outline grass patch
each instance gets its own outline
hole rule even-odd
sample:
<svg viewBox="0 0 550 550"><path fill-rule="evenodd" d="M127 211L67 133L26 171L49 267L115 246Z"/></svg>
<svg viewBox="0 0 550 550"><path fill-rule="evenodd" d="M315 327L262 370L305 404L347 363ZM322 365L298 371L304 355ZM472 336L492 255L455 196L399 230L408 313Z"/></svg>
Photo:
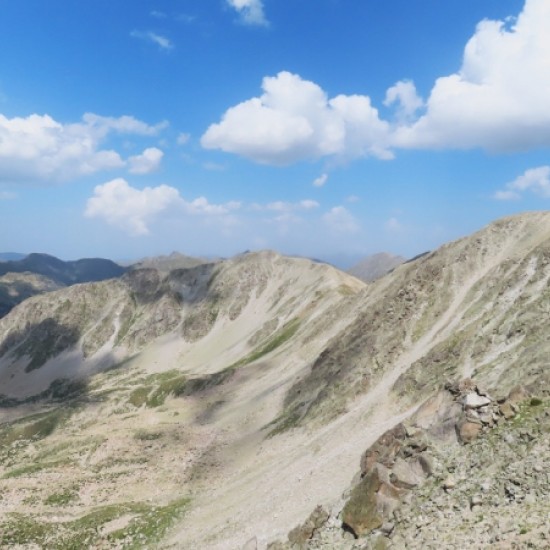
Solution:
<svg viewBox="0 0 550 550"><path fill-rule="evenodd" d="M74 489L66 489L66 490L49 495L44 501L44 504L51 506L64 506L75 500L78 496Z"/></svg>
<svg viewBox="0 0 550 550"><path fill-rule="evenodd" d="M162 436L162 432L148 430L142 429L138 429L134 434L134 439L141 441L151 441L160 439Z"/></svg>
<svg viewBox="0 0 550 550"><path fill-rule="evenodd" d="M38 440L46 438L54 432L58 426L68 419L74 413L74 409L69 407L55 409L44 413L39 413L11 423L3 425L0 429L0 447L7 446L18 440Z"/></svg>
<svg viewBox="0 0 550 550"><path fill-rule="evenodd" d="M10 514L9 519L0 524L0 547L9 548L19 545L33 545L54 550L78 550L85 548L109 547L115 544L120 548L127 550L135 550L148 547L160 542L176 519L184 513L189 504L189 498L180 498L164 506L154 506L142 503L125 503L99 507L79 519L67 522L50 522L37 520L36 517L26 516L22 514ZM103 532L102 528L110 522L126 515L134 516L125 527L108 533Z"/></svg>
<svg viewBox="0 0 550 550"><path fill-rule="evenodd" d="M148 407L153 408L163 405L167 397L171 395L179 396L184 394L188 379L177 370L172 370L163 373L155 374L148 376L140 382L142 385L133 390L130 394L128 402L138 408L144 405Z"/></svg>
<svg viewBox="0 0 550 550"><path fill-rule="evenodd" d="M293 409L286 411L280 416L273 421L269 423L266 427L274 426L275 427L268 432L267 437L273 437L284 432L293 428L297 427L302 417L302 416L294 407Z"/></svg>
<svg viewBox="0 0 550 550"><path fill-rule="evenodd" d="M129 397L128 402L134 406L138 408L146 404L149 396L152 390L152 386L141 386L132 391Z"/></svg>
<svg viewBox="0 0 550 550"><path fill-rule="evenodd" d="M231 367L235 368L249 364L270 353L281 346L296 334L300 326L300 322L299 319L293 319L287 323L278 331L261 347L232 365Z"/></svg>
<svg viewBox="0 0 550 550"><path fill-rule="evenodd" d="M16 478L26 476L45 470L68 464L71 461L62 460L57 461L43 462L37 462L29 464L10 470L3 475L3 479Z"/></svg>

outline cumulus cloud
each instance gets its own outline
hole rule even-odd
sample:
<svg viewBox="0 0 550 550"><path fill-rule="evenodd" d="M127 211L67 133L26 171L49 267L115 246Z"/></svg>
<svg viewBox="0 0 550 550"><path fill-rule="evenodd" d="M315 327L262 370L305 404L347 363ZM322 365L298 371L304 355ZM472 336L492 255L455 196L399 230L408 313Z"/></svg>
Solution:
<svg viewBox="0 0 550 550"><path fill-rule="evenodd" d="M550 34L548 30L550 22L550 2L546 0L526 0L523 10L513 22L486 20L479 23L475 33L465 47L461 69L457 73L437 79L428 99L425 113L413 125L398 127L393 142L395 146L413 148L483 148L494 152L512 151L550 145Z"/></svg>
<svg viewBox="0 0 550 550"><path fill-rule="evenodd" d="M328 180L328 174L324 173L321 175L313 181L313 186L317 187L321 187L325 185Z"/></svg>
<svg viewBox="0 0 550 550"><path fill-rule="evenodd" d="M289 72L280 72L277 76L264 78L262 86L264 93L259 97L253 98L227 110L220 123L211 125L201 139L201 144L208 149L220 149L227 152L235 153L261 163L285 165L301 160L331 156L352 157L372 155L382 158L390 158L391 154L387 147L389 128L388 122L381 121L368 96L348 96L342 95L329 99L324 91L316 84Z"/></svg>
<svg viewBox="0 0 550 550"><path fill-rule="evenodd" d="M169 51L174 48L172 41L168 38L152 31L139 31L135 30L130 33L131 37L150 42L157 45L161 50Z"/></svg>
<svg viewBox="0 0 550 550"><path fill-rule="evenodd" d="M133 174L144 175L156 171L159 167L164 154L160 149L153 147L144 150L142 154L130 157L128 160L129 168L129 172Z"/></svg>
<svg viewBox="0 0 550 550"><path fill-rule="evenodd" d="M24 118L20 117L8 118L0 114L0 182L62 182L101 171L125 167L126 163L115 150L101 148L101 143L110 133L133 134L148 136L157 135L167 123L151 126L130 116L124 116L119 118L103 117L89 113L83 116L82 122L69 124L61 124L48 115L34 114Z"/></svg>
<svg viewBox="0 0 550 550"><path fill-rule="evenodd" d="M260 163L283 165L309 159L328 157L343 159L372 156L384 159L392 158L395 149L463 149L480 148L493 152L510 152L550 146L550 17L550 2L546 0L526 0L522 11L517 17L504 21L482 20L465 46L461 67L453 74L437 78L425 103L410 80L401 80L387 90L384 102L393 112L392 123L382 119L367 95L339 95L330 99L317 83L302 79L299 75L283 72L263 79L261 95L242 102L228 109L219 122L210 126L201 138L203 147L236 154Z"/></svg>
<svg viewBox="0 0 550 550"><path fill-rule="evenodd" d="M515 200L521 198L523 192L530 191L544 198L550 198L550 166L542 166L535 168L526 170L525 173L520 176L513 181L506 184L505 188L496 192L494 198L501 200Z"/></svg>
<svg viewBox="0 0 550 550"><path fill-rule="evenodd" d="M239 14L242 22L249 25L267 26L268 22L265 16L263 3L262 0L227 0L229 5L236 10Z"/></svg>
<svg viewBox="0 0 550 550"><path fill-rule="evenodd" d="M323 220L330 229L340 233L355 233L360 230L360 225L353 215L343 206L335 206L328 212L323 215Z"/></svg>
<svg viewBox="0 0 550 550"><path fill-rule="evenodd" d="M95 187L93 196L88 199L84 215L90 218L99 218L114 226L118 227L132 236L148 235L150 231L149 226L161 213L165 215L171 211L175 216L184 214L191 215L220 216L240 208L240 203L232 201L225 204L211 204L204 196L190 201L185 200L175 188L165 185L154 187L147 187L141 190L131 186L122 178L118 178Z"/></svg>
<svg viewBox="0 0 550 550"><path fill-rule="evenodd" d="M385 96L384 105L388 106L397 105L396 112L396 117L398 121L405 122L413 118L419 109L423 107L424 103L422 99L417 93L414 83L410 81L400 81L388 89Z"/></svg>

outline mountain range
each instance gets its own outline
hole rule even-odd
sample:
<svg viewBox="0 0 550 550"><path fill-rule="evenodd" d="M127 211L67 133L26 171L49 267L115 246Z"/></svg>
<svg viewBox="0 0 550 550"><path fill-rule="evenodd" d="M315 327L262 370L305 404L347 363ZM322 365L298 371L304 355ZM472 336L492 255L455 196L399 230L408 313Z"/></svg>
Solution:
<svg viewBox="0 0 550 550"><path fill-rule="evenodd" d="M75 284L102 280L117 277L123 274L127 270L110 260L95 258L65 262L53 256L45 254L33 253L26 256L12 253L5 253L0 256L5 259L0 262L0 317L4 316L16 305L28 297Z"/></svg>
<svg viewBox="0 0 550 550"><path fill-rule="evenodd" d="M26 299L0 320L0 492L11 497L0 501L0 547L51 547L255 549L510 548L546 548L550 538L547 471L550 466L550 393L549 350L550 213L536 212L499 220L476 233L397 266L369 284L328 265L263 251L177 269L136 268L112 279L69 286Z"/></svg>

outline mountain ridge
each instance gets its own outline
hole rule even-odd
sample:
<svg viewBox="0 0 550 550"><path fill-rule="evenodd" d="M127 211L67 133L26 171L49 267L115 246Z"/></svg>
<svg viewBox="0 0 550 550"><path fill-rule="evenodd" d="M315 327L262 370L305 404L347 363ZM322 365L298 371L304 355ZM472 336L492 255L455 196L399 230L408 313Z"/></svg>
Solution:
<svg viewBox="0 0 550 550"><path fill-rule="evenodd" d="M137 270L111 281L79 285L26 300L0 321L0 382L5 391L5 438L30 423L28 412L65 410L71 402L79 411L34 443L34 451L55 457L58 462L38 461L42 469L30 477L42 499L34 506L20 504L24 491L13 464L25 469L36 463L27 443L8 447L11 456L0 461L3 488L22 497L0 507L0 527L4 513L15 510L36 522L54 511L47 502L48 476L62 472L73 498L62 510L82 518L94 506L112 506L118 502L139 502L147 493L161 509L186 497L186 509L162 535L163 548L265 548L308 518L317 503L324 507L311 521L327 517L329 531L315 527L302 544L307 548L383 548L411 536L426 541L407 521L418 513L402 501L404 518L389 516L393 528L363 532L360 540L349 540L341 527L350 497L361 478L383 484L391 503L375 493L371 502L392 504L405 493L394 483L412 485L411 499L421 498L428 486L407 482L417 477L417 451L385 466L394 481L375 480L366 468L357 473L361 455L386 441L390 431L404 425L403 452L425 436L433 465L428 487L441 487L455 456L465 456L492 441L502 450L502 437L520 438L515 426L531 406L529 401L509 401L518 385L542 390L532 406L539 417L547 408L548 309L550 272L550 212L536 212L498 220L479 231L395 268L392 272L368 285L327 265L267 252L246 254L233 259L164 273L152 268ZM84 469L72 453L56 450L70 433L77 434L96 474ZM530 504L536 518L544 510L542 496L534 492ZM427 414L436 432L446 434L444 453L433 438ZM108 530L101 531L93 543L112 544ZM512 459L506 452L494 464L505 471ZM506 499L499 501L505 516L518 504ZM544 452L548 437L541 431L537 452ZM489 466L479 463L474 478L481 479ZM493 414L498 418L496 431L486 423ZM95 451L89 447L92 436L101 438ZM503 424L511 409L518 418ZM66 375L85 389L67 385ZM460 489L456 498L476 496ZM116 471L122 484L109 479ZM71 401L54 401L65 393ZM283 549L297 543L281 542Z"/></svg>

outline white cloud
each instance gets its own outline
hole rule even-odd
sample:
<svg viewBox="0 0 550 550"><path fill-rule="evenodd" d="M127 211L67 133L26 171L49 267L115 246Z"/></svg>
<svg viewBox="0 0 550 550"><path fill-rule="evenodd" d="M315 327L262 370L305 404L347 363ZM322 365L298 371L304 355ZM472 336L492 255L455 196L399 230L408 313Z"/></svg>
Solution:
<svg viewBox="0 0 550 550"><path fill-rule="evenodd" d="M283 212L289 212L301 210L304 211L310 210L320 207L319 203L314 200L306 199L294 203L290 202L280 201L276 201L266 204L265 207L257 204L253 205L253 209L258 210L262 210L264 209L272 211Z"/></svg>
<svg viewBox="0 0 550 550"><path fill-rule="evenodd" d="M384 225L386 230L390 232L397 232L401 231L402 227L401 223L399 221L396 217L390 217L385 223Z"/></svg>
<svg viewBox="0 0 550 550"><path fill-rule="evenodd" d="M351 195L345 198L346 202L351 203L356 203L360 201L361 200L359 196L355 195Z"/></svg>
<svg viewBox="0 0 550 550"><path fill-rule="evenodd" d="M261 163L283 165L306 159L313 159L327 156L352 157L372 155L382 158L392 158L387 146L389 138L389 124L378 117L378 112L371 104L367 96L348 96L342 95L329 99L324 91L316 84L288 72L280 72L277 77L264 77L262 87L264 92L261 97L253 98L227 110L220 123L211 125L201 139L201 144L208 149L220 149L227 152L235 153Z"/></svg>
<svg viewBox="0 0 550 550"><path fill-rule="evenodd" d="M160 49L168 51L174 48L174 45L169 38L163 36L151 31L139 31L135 30L130 33L130 36L136 38L150 42L157 45Z"/></svg>
<svg viewBox="0 0 550 550"><path fill-rule="evenodd" d="M241 207L240 203L233 201L223 204L211 204L204 196L190 201L185 200L175 188L165 185L154 187L147 187L141 190L130 186L127 181L122 178L118 178L95 187L93 196L88 199L84 215L90 218L101 218L109 224L118 227L133 236L146 235L150 232L149 226L161 213L165 215L171 211L176 216L184 214L191 215L219 216L228 214L232 211Z"/></svg>
<svg viewBox="0 0 550 550"><path fill-rule="evenodd" d="M125 115L117 118L113 117L106 117L91 113L85 113L83 119L87 126L97 131L102 137L111 131L123 134L131 134L145 136L156 136L169 125L168 121L163 121L155 125L150 125L131 116Z"/></svg>
<svg viewBox="0 0 550 550"><path fill-rule="evenodd" d="M174 188L164 185L155 188L147 187L141 190L131 187L123 178L118 178L102 185L96 186L94 190L94 196L88 199L84 216L92 218L96 217L104 219L108 224L116 226L133 235L144 235L149 233L148 222L154 217L174 203L180 200L179 192Z"/></svg>
<svg viewBox="0 0 550 550"><path fill-rule="evenodd" d="M191 137L189 133L183 133L183 132L179 134L177 140L177 144L182 146L187 144L189 142L190 138Z"/></svg>
<svg viewBox="0 0 550 550"><path fill-rule="evenodd" d="M130 173L139 175L148 174L157 170L160 166L164 153L159 148L152 147L144 150L142 154L130 157L128 160L129 168Z"/></svg>
<svg viewBox="0 0 550 550"><path fill-rule="evenodd" d="M335 206L328 212L323 215L323 221L333 230L340 233L355 233L360 230L360 225L353 215L343 206Z"/></svg>
<svg viewBox="0 0 550 550"><path fill-rule="evenodd" d="M151 17L153 17L157 19L165 19L167 16L168 15L164 12L156 10L152 10L150 13Z"/></svg>
<svg viewBox="0 0 550 550"><path fill-rule="evenodd" d="M12 200L16 198L17 197L16 193L8 191L1 191L0 189L0 200Z"/></svg>
<svg viewBox="0 0 550 550"><path fill-rule="evenodd" d="M328 180L328 174L324 173L321 175L313 181L313 186L317 187L321 187L325 185Z"/></svg>
<svg viewBox="0 0 550 550"><path fill-rule="evenodd" d="M126 163L116 151L109 149L101 149L101 143L111 132L148 136L157 135L167 123L151 126L130 116L124 116L119 118L103 117L89 113L83 116L83 121L78 123L64 124L56 121L48 115L33 114L25 118L17 117L10 119L0 114L0 181L15 183L57 182L66 181L101 171L125 167Z"/></svg>
<svg viewBox="0 0 550 550"><path fill-rule="evenodd" d="M384 105L389 106L397 104L396 117L398 121L405 122L413 118L418 110L424 105L423 99L418 96L414 83L410 81L400 81L387 90Z"/></svg>
<svg viewBox="0 0 550 550"><path fill-rule="evenodd" d="M262 85L263 93L228 109L219 122L210 126L201 138L202 147L234 153L260 163L284 165L308 159L331 157L344 160L365 156L373 156L384 159L392 158L394 149L463 149L480 148L494 152L518 151L550 146L550 0L526 0L523 9L517 18L510 18L505 21L482 20L465 46L461 67L453 74L437 78L425 103L419 96L412 81L401 80L387 90L384 104L394 110L393 123L380 119L378 111L366 95L340 95L330 99L320 86L288 72L280 72L276 77L264 77ZM234 7L243 9L250 3L245 0L231 0Z"/></svg>
<svg viewBox="0 0 550 550"><path fill-rule="evenodd" d="M550 198L550 166L542 166L536 168L530 169L513 181L506 184L505 188L496 192L494 196L497 200L515 200L521 198L523 192L530 191L545 198Z"/></svg>
<svg viewBox="0 0 550 550"><path fill-rule="evenodd" d="M262 0L227 0L229 5L237 11L240 15L242 22L251 25L268 26L268 22L265 16L263 4Z"/></svg>
<svg viewBox="0 0 550 550"><path fill-rule="evenodd" d="M550 145L550 32L550 2L546 0L526 0L523 10L513 24L501 21L484 20L478 24L476 31L465 47L461 70L455 74L437 79L428 99L426 113L411 125L398 128L395 135L394 144L399 147L440 149L445 148L482 148L497 152L521 150Z"/></svg>
<svg viewBox="0 0 550 550"><path fill-rule="evenodd" d="M39 181L61 181L103 170L123 167L124 163L118 153L112 150L99 150L99 143L104 136L86 124L74 124L64 125L57 122L49 116L33 114L26 118L15 118L9 119L0 114L0 181L16 182Z"/></svg>

